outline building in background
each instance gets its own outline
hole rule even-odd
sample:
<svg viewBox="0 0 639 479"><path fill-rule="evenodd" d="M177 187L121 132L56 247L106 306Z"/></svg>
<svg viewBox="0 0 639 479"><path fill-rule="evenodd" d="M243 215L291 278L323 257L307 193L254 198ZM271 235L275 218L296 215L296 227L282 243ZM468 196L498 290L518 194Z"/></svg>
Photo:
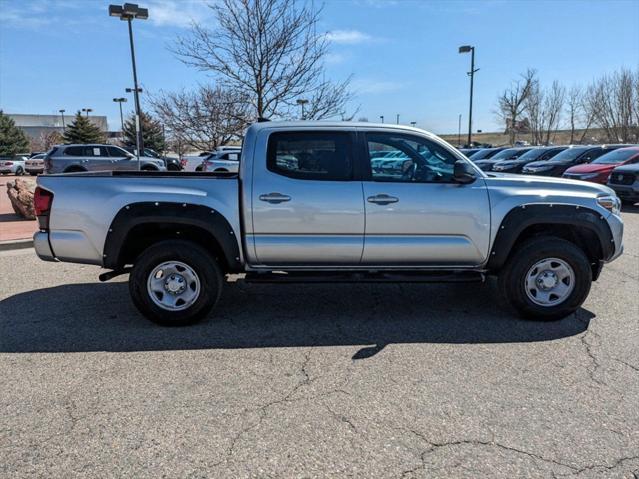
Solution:
<svg viewBox="0 0 639 479"><path fill-rule="evenodd" d="M24 131L27 136L32 139L38 139L55 131L63 133L62 117L59 115L23 114L16 114L4 113L12 119L13 119L17 127ZM94 124L100 128L100 130L106 133L108 128L106 116L88 116L89 120ZM65 124L68 125L74 120L75 114L65 115Z"/></svg>

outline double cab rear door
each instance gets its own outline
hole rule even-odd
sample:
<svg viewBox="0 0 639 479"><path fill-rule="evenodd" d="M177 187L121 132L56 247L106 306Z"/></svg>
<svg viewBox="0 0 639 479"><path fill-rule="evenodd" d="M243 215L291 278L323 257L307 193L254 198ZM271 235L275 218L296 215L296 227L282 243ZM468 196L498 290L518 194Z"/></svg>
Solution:
<svg viewBox="0 0 639 479"><path fill-rule="evenodd" d="M481 177L471 184L462 185L453 181L453 164L459 157L448 146L411 130L377 128L280 130L275 128L260 130L253 152L252 181L244 186L250 188L251 214L246 236L247 257L251 266L270 268L319 267L324 268L347 267L473 267L485 262L489 249L490 211L487 189Z"/></svg>

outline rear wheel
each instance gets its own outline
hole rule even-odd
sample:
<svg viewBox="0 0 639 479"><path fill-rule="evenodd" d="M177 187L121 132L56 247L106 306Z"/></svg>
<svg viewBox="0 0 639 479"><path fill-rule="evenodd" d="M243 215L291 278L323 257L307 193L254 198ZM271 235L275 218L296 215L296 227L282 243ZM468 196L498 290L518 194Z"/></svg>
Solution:
<svg viewBox="0 0 639 479"><path fill-rule="evenodd" d="M22 176L24 173L24 169L22 167L18 166L16 169L15 175L18 176Z"/></svg>
<svg viewBox="0 0 639 479"><path fill-rule="evenodd" d="M215 306L221 294L223 278L220 268L213 257L199 245L188 241L171 240L157 243L143 252L137 259L129 279L129 289L134 304L142 314L152 321L166 326L182 326L195 323L202 318Z"/></svg>
<svg viewBox="0 0 639 479"><path fill-rule="evenodd" d="M538 237L523 242L511 256L498 278L499 289L507 302L523 317L527 319L546 321L558 320L574 312L583 304L590 290L592 279L592 271L589 260L581 249L571 242L555 237Z"/></svg>

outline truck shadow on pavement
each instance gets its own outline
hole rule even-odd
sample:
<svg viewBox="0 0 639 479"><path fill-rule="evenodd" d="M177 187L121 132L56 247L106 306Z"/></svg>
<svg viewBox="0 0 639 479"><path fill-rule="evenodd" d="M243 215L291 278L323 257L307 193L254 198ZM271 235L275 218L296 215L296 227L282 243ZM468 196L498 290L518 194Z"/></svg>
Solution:
<svg viewBox="0 0 639 479"><path fill-rule="evenodd" d="M144 319L130 302L127 286L125 282L64 285L17 294L0 301L0 353L111 351L118 352L202 349L292 347L362 345L352 359L372 357L389 344L414 343L440 343L463 344L547 341L576 335L585 331L594 315L583 309L561 321L549 323L522 321L497 304L495 287L485 284L369 284L255 285L239 281L226 284L220 303L209 317L197 325L181 328L160 327Z"/></svg>

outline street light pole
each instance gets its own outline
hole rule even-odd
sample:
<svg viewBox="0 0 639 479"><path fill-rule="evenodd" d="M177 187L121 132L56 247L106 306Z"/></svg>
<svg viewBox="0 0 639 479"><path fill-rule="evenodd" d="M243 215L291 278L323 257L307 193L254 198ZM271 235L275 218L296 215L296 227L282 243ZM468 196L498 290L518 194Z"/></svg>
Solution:
<svg viewBox="0 0 639 479"><path fill-rule="evenodd" d="M127 99L123 97L119 98L113 98L113 101L118 103L119 104L119 108L121 121L121 131L123 134L124 129L123 122L123 115L122 104L123 102L127 102Z"/></svg>
<svg viewBox="0 0 639 479"><path fill-rule="evenodd" d="M65 125L65 121L64 114L66 110L64 109L60 109L59 112L61 115L62 121L63 131L64 133L66 129Z"/></svg>
<svg viewBox="0 0 639 479"><path fill-rule="evenodd" d="M91 108L82 108L82 111L85 112L86 112L86 116L87 118L89 117L89 113L93 111Z"/></svg>
<svg viewBox="0 0 639 479"><path fill-rule="evenodd" d="M309 100L299 98L301 99L297 99L297 104L301 106L301 120L305 120L305 116L304 107L305 104L309 103Z"/></svg>
<svg viewBox="0 0 639 479"><path fill-rule="evenodd" d="M473 94L474 74L480 69L475 69L474 63L475 57L475 46L464 45L464 46L459 47L459 53L471 53L471 70L467 73L470 77L470 94L469 115L468 138L468 146L471 147L472 143L472 116Z"/></svg>
<svg viewBox="0 0 639 479"><path fill-rule="evenodd" d="M139 97L140 87L139 89L138 84L135 55L132 26L132 20L137 18L143 20L148 19L148 9L144 8L139 8L137 4L132 4L126 3L122 6L116 5L109 5L109 16L119 17L122 21L126 20L128 25L134 86L134 94L135 108L136 144L138 163L138 170L140 170L140 155L144 148L142 131L140 122L141 112Z"/></svg>
<svg viewBox="0 0 639 479"><path fill-rule="evenodd" d="M384 121L384 115L380 115L381 122L383 125Z"/></svg>
<svg viewBox="0 0 639 479"><path fill-rule="evenodd" d="M398 113L396 116L396 124L399 124L399 120L400 116Z"/></svg>
<svg viewBox="0 0 639 479"><path fill-rule="evenodd" d="M462 114L459 114L458 119L458 147L461 147L461 122Z"/></svg>

